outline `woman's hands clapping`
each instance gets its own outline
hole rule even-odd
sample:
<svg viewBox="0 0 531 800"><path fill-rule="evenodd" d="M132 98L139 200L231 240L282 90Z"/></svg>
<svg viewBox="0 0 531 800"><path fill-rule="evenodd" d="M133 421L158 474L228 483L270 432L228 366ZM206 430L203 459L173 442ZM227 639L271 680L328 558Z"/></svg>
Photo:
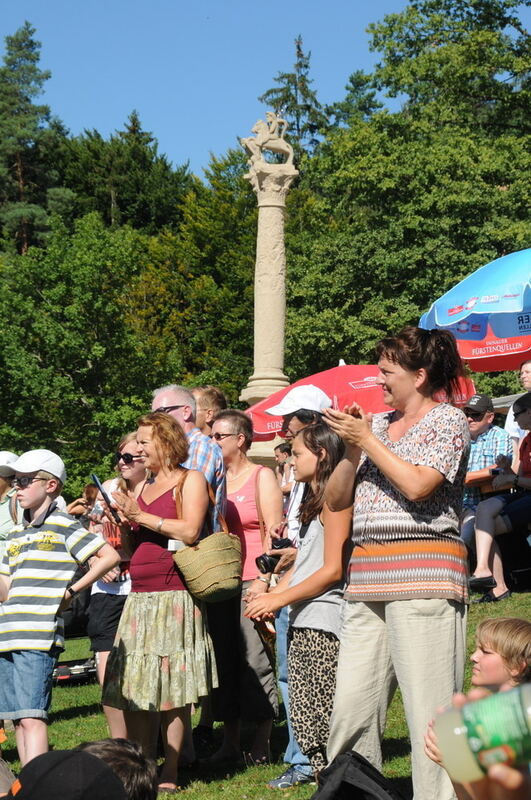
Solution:
<svg viewBox="0 0 531 800"><path fill-rule="evenodd" d="M353 450L358 447L363 447L363 443L371 434L372 414L366 413L358 404L354 403L352 405L344 407L343 411L331 408L325 408L324 413L325 419L330 428L344 440L347 450Z"/></svg>
<svg viewBox="0 0 531 800"><path fill-rule="evenodd" d="M137 522L142 512L132 492L125 492L121 490L118 490L112 493L118 513L124 522Z"/></svg>

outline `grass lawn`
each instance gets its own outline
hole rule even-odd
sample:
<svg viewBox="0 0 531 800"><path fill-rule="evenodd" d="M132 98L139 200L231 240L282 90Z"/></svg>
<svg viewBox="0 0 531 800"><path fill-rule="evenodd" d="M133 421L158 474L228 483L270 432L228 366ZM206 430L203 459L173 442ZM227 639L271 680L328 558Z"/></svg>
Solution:
<svg viewBox="0 0 531 800"><path fill-rule="evenodd" d="M275 724L272 739L272 765L257 767L237 767L230 771L206 769L202 766L181 772L179 778L182 788L196 800L217 800L221 794L226 800L256 800L275 797L277 793L266 786L267 781L281 773L282 765L281 759L287 738L285 721ZM107 731L100 705L100 688L95 684L69 686L61 685L54 688L51 716L50 736L51 746L56 749L69 749L81 742L107 737ZM409 743L400 697L397 692L389 711L384 746L384 772L409 799L411 794ZM472 605L470 609L468 631L468 652L474 650L474 632L477 624L486 617L515 616L529 619L531 615L531 594L515 594L510 599L499 604ZM88 639L69 640L62 660L89 656ZM15 772L19 770L13 733L8 731L8 739L3 749L3 755ZM304 786L289 791L290 800L304 800L313 794L315 787ZM470 665L468 666L466 687L470 686ZM246 744L244 731L242 745L244 750Z"/></svg>

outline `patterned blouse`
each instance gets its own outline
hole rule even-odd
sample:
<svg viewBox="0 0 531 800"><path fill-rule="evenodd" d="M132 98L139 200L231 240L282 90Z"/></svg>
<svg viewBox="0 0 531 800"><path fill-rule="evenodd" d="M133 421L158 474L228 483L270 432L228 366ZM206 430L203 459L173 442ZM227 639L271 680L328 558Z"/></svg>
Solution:
<svg viewBox="0 0 531 800"><path fill-rule="evenodd" d="M373 433L396 455L411 464L429 466L439 471L446 478L430 497L419 502L410 501L399 492L364 453L358 471L355 495L352 536L354 547L350 564L349 583L345 595L346 600L372 601L423 598L445 598L463 602L468 602L466 547L459 536L458 525L470 444L468 425L462 412L447 404L438 404L396 442L390 441L388 428L393 419L394 412L376 415L373 421Z"/></svg>

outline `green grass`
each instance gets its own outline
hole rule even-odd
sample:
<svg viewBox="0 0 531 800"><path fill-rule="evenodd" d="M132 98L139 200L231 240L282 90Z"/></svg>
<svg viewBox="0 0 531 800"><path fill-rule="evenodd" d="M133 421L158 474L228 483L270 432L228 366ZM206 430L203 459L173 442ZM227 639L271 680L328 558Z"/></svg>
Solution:
<svg viewBox="0 0 531 800"><path fill-rule="evenodd" d="M272 739L272 764L267 766L212 770L202 766L180 772L179 781L184 791L195 800L219 800L220 795L227 800L270 800L279 793L266 787L267 781L279 775L282 769L281 759L287 738L285 722L278 722L274 727ZM51 716L50 737L51 746L56 749L72 748L82 741L98 739L108 735L100 704L100 688L95 684L69 686L61 685L54 688ZM409 742L400 697L398 691L389 710L384 743L384 773L404 794L406 798L411 797ZM518 594L499 604L471 605L468 628L468 654L474 650L474 632L477 625L484 618L494 616L515 616L529 619L531 615L531 594ZM67 641L67 648L61 660L90 656L87 638ZM13 733L8 731L8 742L4 745L3 755L16 772L19 768ZM302 786L289 791L290 800L307 800L314 792L316 787ZM243 731L242 749L249 745L252 731ZM467 669L466 686L470 686L470 665ZM221 738L219 727L216 734Z"/></svg>

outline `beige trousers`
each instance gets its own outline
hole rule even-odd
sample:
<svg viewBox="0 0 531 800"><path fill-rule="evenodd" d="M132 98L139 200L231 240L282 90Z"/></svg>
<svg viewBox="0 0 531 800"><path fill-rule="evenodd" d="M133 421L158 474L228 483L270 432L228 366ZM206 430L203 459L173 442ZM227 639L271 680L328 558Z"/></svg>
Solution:
<svg viewBox="0 0 531 800"><path fill-rule="evenodd" d="M400 687L411 741L414 800L451 800L455 797L451 783L445 771L424 755L424 734L438 707L448 705L454 692L462 690L466 649L466 628L467 610L465 605L442 599L417 599L367 603L358 601L345 603L340 643L336 689L327 753L329 761L338 755L351 749L360 753L381 771L382 764L381 742L383 737L387 708L398 683Z"/></svg>

